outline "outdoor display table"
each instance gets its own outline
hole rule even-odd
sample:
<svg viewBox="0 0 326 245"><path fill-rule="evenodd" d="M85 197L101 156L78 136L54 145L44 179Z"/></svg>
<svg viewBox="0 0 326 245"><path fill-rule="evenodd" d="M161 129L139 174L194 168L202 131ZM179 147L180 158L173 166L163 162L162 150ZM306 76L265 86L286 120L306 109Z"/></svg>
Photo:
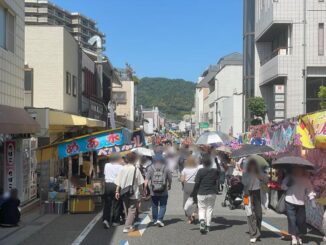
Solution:
<svg viewBox="0 0 326 245"><path fill-rule="evenodd" d="M95 204L98 199L102 197L102 195L98 194L84 195L80 195L76 194L78 195L70 195L69 198L69 212L72 213L91 213L95 211Z"/></svg>

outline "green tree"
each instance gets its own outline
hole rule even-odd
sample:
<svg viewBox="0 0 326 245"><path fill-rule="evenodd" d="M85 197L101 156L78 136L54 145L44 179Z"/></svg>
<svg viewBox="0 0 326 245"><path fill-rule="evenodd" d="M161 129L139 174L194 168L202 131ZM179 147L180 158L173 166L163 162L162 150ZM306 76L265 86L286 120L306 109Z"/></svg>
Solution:
<svg viewBox="0 0 326 245"><path fill-rule="evenodd" d="M248 105L248 107L250 111L252 116L251 121L251 125L258 125L264 123L266 114L266 105L264 99L261 97L251 97L253 98L249 98Z"/></svg>
<svg viewBox="0 0 326 245"><path fill-rule="evenodd" d="M322 100L320 104L321 108L322 109L326 109L326 86L321 86L318 93L318 97Z"/></svg>

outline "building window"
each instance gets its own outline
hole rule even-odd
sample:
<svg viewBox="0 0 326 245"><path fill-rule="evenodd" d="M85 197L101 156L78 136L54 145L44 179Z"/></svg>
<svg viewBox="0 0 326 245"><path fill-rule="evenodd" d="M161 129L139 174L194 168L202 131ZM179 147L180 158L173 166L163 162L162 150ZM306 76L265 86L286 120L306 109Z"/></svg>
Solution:
<svg viewBox="0 0 326 245"><path fill-rule="evenodd" d="M14 44L15 38L15 17L7 10L2 6L0 4L0 47L1 47L8 50L9 51L14 52L15 42Z"/></svg>
<svg viewBox="0 0 326 245"><path fill-rule="evenodd" d="M66 93L70 95L71 95L71 74L68 72L66 72Z"/></svg>
<svg viewBox="0 0 326 245"><path fill-rule="evenodd" d="M73 76L73 96L76 97L77 95L77 77L75 76Z"/></svg>
<svg viewBox="0 0 326 245"><path fill-rule="evenodd" d="M32 91L33 89L33 69L25 69L25 73L24 86L24 90L27 91Z"/></svg>
<svg viewBox="0 0 326 245"><path fill-rule="evenodd" d="M319 56L323 56L324 54L324 23L319 23L318 28L318 54Z"/></svg>
<svg viewBox="0 0 326 245"><path fill-rule="evenodd" d="M320 77L314 78L311 77L307 78L307 83L306 92L307 102L306 109L307 113L308 113L320 110L321 109L320 104L320 103L322 100L318 97L318 93L321 86L326 86L326 78Z"/></svg>
<svg viewBox="0 0 326 245"><path fill-rule="evenodd" d="M0 47L5 48L6 48L6 18L5 10L0 4Z"/></svg>

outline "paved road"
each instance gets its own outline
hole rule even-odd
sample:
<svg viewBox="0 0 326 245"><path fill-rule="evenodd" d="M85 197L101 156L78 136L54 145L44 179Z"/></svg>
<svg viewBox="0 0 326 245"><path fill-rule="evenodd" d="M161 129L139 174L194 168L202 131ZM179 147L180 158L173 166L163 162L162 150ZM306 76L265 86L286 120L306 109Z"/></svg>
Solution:
<svg viewBox="0 0 326 245"><path fill-rule="evenodd" d="M246 218L243 210L231 210L221 207L222 196L218 196L214 212L215 213L211 232L206 235L201 235L197 225L187 225L185 221L181 204L182 200L182 193L180 183L175 179L169 198L168 207L164 228L160 228L153 226L144 227L144 232L142 236L132 237L122 233L122 226L107 230L103 229L101 221L98 221L89 231L81 243L83 245L93 244L118 245L122 244L139 245L161 245L198 244L202 245L211 244L221 244L225 245L242 244L249 244L249 236L247 233L247 227ZM94 218L97 214L85 215L67 215L59 216L49 224L19 244L35 245L40 244L54 245L63 244L71 244ZM280 235L264 227L263 229L261 242L257 243L263 245L290 244L290 242L281 240ZM282 230L286 230L286 218L269 210L264 218L265 222ZM321 240L320 236L312 235L308 235L309 244L321 244ZM147 210L144 215L145 217L150 210L144 205Z"/></svg>

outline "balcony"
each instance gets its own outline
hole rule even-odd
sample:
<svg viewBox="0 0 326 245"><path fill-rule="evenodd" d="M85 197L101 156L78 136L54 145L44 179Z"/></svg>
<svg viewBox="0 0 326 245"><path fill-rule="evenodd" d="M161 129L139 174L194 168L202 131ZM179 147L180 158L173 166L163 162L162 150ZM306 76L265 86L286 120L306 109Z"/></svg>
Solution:
<svg viewBox="0 0 326 245"><path fill-rule="evenodd" d="M38 9L35 7L25 7L25 13L38 13Z"/></svg>
<svg viewBox="0 0 326 245"><path fill-rule="evenodd" d="M260 85L263 85L274 79L278 77L286 77L288 74L288 65L290 61L291 63L292 57L293 56L287 55L286 54L286 49L280 49L277 54L266 62L261 65L260 70L260 77L259 75L260 81Z"/></svg>

